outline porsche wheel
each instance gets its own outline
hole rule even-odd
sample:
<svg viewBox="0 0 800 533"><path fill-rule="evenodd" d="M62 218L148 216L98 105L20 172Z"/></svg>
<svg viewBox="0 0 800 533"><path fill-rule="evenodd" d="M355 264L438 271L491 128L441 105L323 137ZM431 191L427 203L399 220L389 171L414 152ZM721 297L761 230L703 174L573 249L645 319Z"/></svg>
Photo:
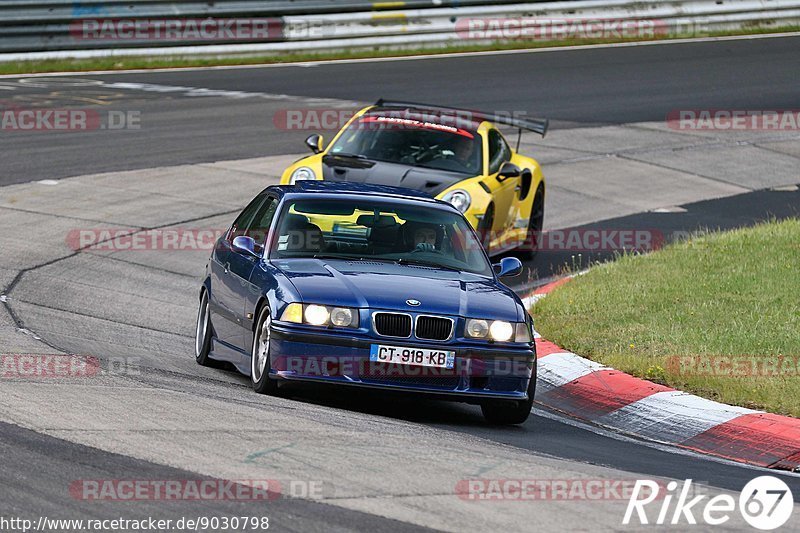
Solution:
<svg viewBox="0 0 800 533"><path fill-rule="evenodd" d="M526 238L520 250L519 248L516 254L522 259L531 260L536 256L540 244L543 227L544 213L544 189L540 186L537 190L533 200L528 226Z"/></svg>
<svg viewBox="0 0 800 533"><path fill-rule="evenodd" d="M251 354L251 383L255 392L262 394L276 394L278 387L277 382L269 377L270 363L270 336L271 316L269 308L265 306L260 311L256 326Z"/></svg>
<svg viewBox="0 0 800 533"><path fill-rule="evenodd" d="M479 222L477 230L482 244L488 253L491 241L492 233L492 229L494 221L494 204L489 204L483 217Z"/></svg>

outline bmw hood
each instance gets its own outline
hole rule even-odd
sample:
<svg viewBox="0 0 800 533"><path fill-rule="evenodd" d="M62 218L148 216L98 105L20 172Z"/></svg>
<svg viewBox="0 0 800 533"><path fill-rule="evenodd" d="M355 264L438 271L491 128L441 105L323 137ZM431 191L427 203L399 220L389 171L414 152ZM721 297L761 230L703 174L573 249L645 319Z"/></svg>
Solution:
<svg viewBox="0 0 800 533"><path fill-rule="evenodd" d="M497 319L509 321L524 321L524 310L511 290L491 279L471 274L427 267L380 262L312 259L282 259L274 262L296 289L305 303L314 303L376 309L393 310L454 316ZM420 302L420 306L410 306L406 300L416 300Z"/></svg>
<svg viewBox="0 0 800 533"><path fill-rule="evenodd" d="M324 180L374 184L408 188L428 193L433 197L458 182L471 177L463 173L405 165L396 163L382 162L327 155L322 158L322 171Z"/></svg>

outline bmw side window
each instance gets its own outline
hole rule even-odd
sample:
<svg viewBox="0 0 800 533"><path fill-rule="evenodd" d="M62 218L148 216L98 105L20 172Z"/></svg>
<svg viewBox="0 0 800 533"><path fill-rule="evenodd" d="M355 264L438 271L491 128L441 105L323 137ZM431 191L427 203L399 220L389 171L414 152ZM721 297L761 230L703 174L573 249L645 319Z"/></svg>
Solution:
<svg viewBox="0 0 800 533"><path fill-rule="evenodd" d="M510 149L500 133L495 129L490 130L488 135L489 155L489 175L498 172L503 163L509 160L511 155Z"/></svg>
<svg viewBox="0 0 800 533"><path fill-rule="evenodd" d="M278 202L276 198L269 196L266 200L260 207L255 215L251 224L249 225L244 234L253 238L258 245L263 247L269 230L277 208Z"/></svg>
<svg viewBox="0 0 800 533"><path fill-rule="evenodd" d="M235 220L228 233L227 240L231 243L235 237L245 235L247 229L251 224L255 216L258 209L264 201L266 195L259 195L249 204L245 208Z"/></svg>

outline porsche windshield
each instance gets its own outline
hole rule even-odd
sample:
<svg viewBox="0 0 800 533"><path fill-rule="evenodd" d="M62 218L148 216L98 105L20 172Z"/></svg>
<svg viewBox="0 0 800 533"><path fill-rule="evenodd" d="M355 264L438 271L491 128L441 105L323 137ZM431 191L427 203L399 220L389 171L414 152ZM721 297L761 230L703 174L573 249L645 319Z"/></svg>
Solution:
<svg viewBox="0 0 800 533"><path fill-rule="evenodd" d="M381 161L474 175L481 174L481 144L479 135L474 131L460 127L418 119L370 114L361 117L348 126L328 152L332 155L349 155L362 157L377 161Z"/></svg>
<svg viewBox="0 0 800 533"><path fill-rule="evenodd" d="M459 214L419 204L399 204L341 198L337 199L303 200L290 203L283 209L277 233L270 256L274 258L312 258L386 261L462 271L488 276L492 276L492 269L472 229Z"/></svg>

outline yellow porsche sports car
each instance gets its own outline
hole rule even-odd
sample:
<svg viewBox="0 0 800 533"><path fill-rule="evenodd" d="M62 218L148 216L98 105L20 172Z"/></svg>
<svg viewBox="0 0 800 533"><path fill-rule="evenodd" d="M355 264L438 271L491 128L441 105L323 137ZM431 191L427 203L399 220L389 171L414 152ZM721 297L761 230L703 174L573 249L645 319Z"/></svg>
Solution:
<svg viewBox="0 0 800 533"><path fill-rule="evenodd" d="M522 129L545 136L548 120L525 119L423 104L380 100L357 112L326 146L321 135L313 134L306 139L306 144L314 153L295 162L283 172L281 184L293 184L299 180L332 180L404 187L422 191L454 205L478 231L488 252L493 255L515 249L522 255L531 256L535 253L535 242L542 229L544 214L545 181L538 161L517 152ZM519 130L516 151L510 147L497 125L513 126Z"/></svg>

